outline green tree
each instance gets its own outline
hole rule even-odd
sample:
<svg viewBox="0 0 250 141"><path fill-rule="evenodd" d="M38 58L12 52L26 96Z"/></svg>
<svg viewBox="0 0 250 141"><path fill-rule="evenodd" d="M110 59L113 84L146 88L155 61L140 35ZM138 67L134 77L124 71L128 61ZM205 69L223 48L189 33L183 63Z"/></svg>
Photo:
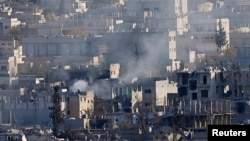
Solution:
<svg viewBox="0 0 250 141"><path fill-rule="evenodd" d="M228 43L228 42L227 38L226 33L222 25L221 19L219 19L218 26L218 30L216 31L215 40L217 46L219 51L221 51L222 47Z"/></svg>
<svg viewBox="0 0 250 141"><path fill-rule="evenodd" d="M52 120L53 128L53 132L54 136L58 137L59 133L59 130L61 126L64 121L65 116L63 111L61 109L61 97L59 91L59 86L55 86L54 89L53 101L53 105L50 109L53 111L50 113L50 117Z"/></svg>

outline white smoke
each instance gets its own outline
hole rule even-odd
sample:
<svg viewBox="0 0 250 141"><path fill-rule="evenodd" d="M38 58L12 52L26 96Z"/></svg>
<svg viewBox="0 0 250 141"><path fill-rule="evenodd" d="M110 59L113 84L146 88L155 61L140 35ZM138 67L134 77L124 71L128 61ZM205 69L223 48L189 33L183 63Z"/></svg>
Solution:
<svg viewBox="0 0 250 141"><path fill-rule="evenodd" d="M79 90L82 91L86 91L88 87L88 83L86 81L82 80L78 80L75 82L74 83L70 88L70 91L75 92Z"/></svg>

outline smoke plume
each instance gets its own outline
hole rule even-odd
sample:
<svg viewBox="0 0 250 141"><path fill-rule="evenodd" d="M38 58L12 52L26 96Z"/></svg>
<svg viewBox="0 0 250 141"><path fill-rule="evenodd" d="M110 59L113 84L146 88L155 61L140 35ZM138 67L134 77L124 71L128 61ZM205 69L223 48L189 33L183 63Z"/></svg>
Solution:
<svg viewBox="0 0 250 141"><path fill-rule="evenodd" d="M88 87L88 83L86 81L82 80L78 80L75 82L74 83L70 88L70 91L75 92L79 90L82 91L86 91Z"/></svg>

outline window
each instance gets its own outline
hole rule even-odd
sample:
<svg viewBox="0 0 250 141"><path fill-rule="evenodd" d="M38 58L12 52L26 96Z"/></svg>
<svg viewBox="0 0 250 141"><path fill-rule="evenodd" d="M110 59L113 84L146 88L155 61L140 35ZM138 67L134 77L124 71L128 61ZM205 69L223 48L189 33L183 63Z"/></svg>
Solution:
<svg viewBox="0 0 250 141"><path fill-rule="evenodd" d="M192 100L197 100L197 93L192 93Z"/></svg>
<svg viewBox="0 0 250 141"><path fill-rule="evenodd" d="M7 70L7 66L1 66L1 70Z"/></svg>
<svg viewBox="0 0 250 141"><path fill-rule="evenodd" d="M208 90L201 90L201 97L204 98L208 98Z"/></svg>
<svg viewBox="0 0 250 141"><path fill-rule="evenodd" d="M203 76L203 84L207 84L207 76Z"/></svg>
<svg viewBox="0 0 250 141"><path fill-rule="evenodd" d="M151 89L146 89L145 88L144 93L151 93Z"/></svg>
<svg viewBox="0 0 250 141"><path fill-rule="evenodd" d="M154 8L155 11L159 11L159 8Z"/></svg>
<svg viewBox="0 0 250 141"><path fill-rule="evenodd" d="M189 83L189 89L192 90L196 90L197 88L197 81L195 80L190 80Z"/></svg>

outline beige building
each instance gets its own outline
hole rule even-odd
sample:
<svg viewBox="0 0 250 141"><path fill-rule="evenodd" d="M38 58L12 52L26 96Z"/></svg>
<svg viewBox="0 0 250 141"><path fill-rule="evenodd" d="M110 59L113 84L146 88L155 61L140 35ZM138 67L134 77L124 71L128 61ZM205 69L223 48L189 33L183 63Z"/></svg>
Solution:
<svg viewBox="0 0 250 141"><path fill-rule="evenodd" d="M118 63L114 63L116 64L110 64L110 77L111 79L115 79L119 78L120 74L120 64Z"/></svg>
<svg viewBox="0 0 250 141"><path fill-rule="evenodd" d="M94 109L94 92L92 91L88 91L84 92L77 93L79 92L74 93L70 93L67 97L67 117L81 118L86 117L86 118L93 113Z"/></svg>

